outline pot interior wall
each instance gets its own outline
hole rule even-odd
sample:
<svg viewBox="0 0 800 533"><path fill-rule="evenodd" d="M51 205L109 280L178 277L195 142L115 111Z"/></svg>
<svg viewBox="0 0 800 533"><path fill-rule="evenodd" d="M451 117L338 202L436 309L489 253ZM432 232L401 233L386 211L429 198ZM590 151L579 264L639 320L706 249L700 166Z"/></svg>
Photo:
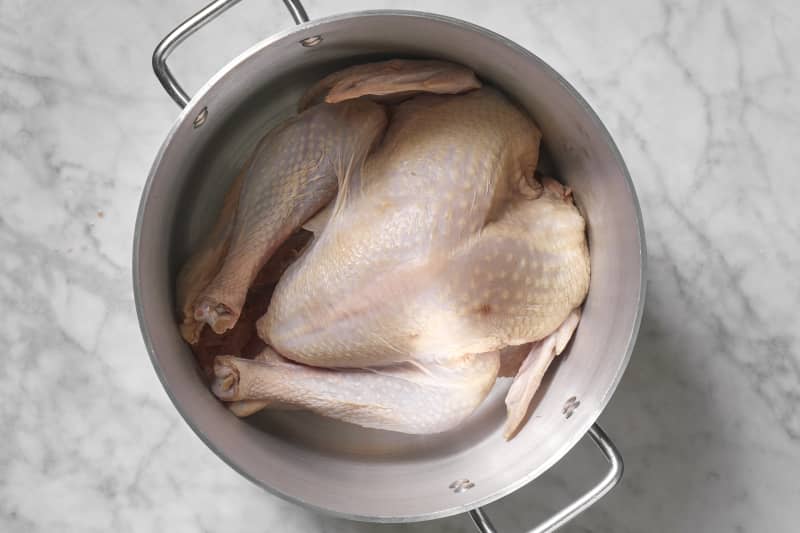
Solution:
<svg viewBox="0 0 800 533"><path fill-rule="evenodd" d="M448 19L407 14L369 13L325 20L260 43L210 82L185 110L154 165L141 209L134 271L140 319L157 370L175 404L196 432L229 464L259 484L286 497L329 512L355 518L386 521L415 520L448 515L491 501L539 475L572 447L599 415L625 368L639 320L643 253L636 199L621 160L600 123L555 73L534 57L496 37ZM509 443L501 438L507 380L502 380L476 414L459 429L439 435L413 436L370 430L299 412L267 412L239 421L214 399L200 379L191 354L174 328L173 291L176 270L212 224L226 188L264 131L293 112L298 97L312 81L345 65L378 58L399 56L449 59L473 67L483 80L500 87L532 115L541 128L559 178L570 185L588 221L592 263L592 281L581 324L573 343L548 374L526 427ZM453 481L467 478L475 484L472 489L457 494L448 487ZM581 406L567 419L561 411L566 401L575 395ZM208 107L208 119L201 128L192 128L192 120L203 107ZM324 39L317 48L303 48L300 39L318 34Z"/></svg>

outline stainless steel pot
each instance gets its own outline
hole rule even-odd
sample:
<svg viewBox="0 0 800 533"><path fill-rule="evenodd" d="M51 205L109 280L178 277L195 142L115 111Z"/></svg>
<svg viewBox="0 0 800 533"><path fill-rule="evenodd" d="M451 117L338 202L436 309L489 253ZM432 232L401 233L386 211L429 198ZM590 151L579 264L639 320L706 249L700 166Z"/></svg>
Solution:
<svg viewBox="0 0 800 533"><path fill-rule="evenodd" d="M364 521L395 522L426 520L469 511L481 531L495 531L480 507L530 482L554 464L588 432L610 464L608 474L585 495L532 531L551 531L585 509L617 483L623 470L620 455L595 421L611 397L627 365L637 333L643 305L645 249L641 217L633 185L620 154L599 119L574 89L542 60L499 35L462 21L426 13L391 11L360 12L309 22L300 2L283 0L298 25L255 45L227 65L190 99L167 70L166 57L182 40L239 0L217 0L170 33L154 52L154 68L165 89L183 109L156 156L142 197L135 233L133 269L136 304L142 332L156 372L177 409L202 440L235 470L270 492L319 511ZM436 57L468 65L484 79L500 87L529 111L543 131L545 145L562 179L573 188L577 202L587 218L593 276L580 327L569 350L550 371L542 387L531 420L515 439L507 443L502 436L504 384L499 384L478 412L457 430L438 435L412 436L369 430L304 413L267 412L244 421L233 416L209 393L175 324L173 292L176 269L210 226L228 184L265 130L292 112L297 98L309 83L344 65L376 58L400 56Z"/></svg>

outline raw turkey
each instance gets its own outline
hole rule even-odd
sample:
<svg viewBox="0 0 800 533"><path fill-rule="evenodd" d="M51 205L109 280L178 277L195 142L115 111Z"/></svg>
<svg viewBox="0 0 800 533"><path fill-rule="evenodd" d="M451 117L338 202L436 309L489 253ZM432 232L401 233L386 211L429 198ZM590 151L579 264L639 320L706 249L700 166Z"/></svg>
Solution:
<svg viewBox="0 0 800 533"><path fill-rule="evenodd" d="M395 60L352 67L323 78L300 101L300 113L267 133L231 190L216 225L205 243L180 273L178 295L184 339L195 344L206 325L220 336L237 324L254 280L279 247L303 225L314 234L297 259L280 276L265 313L254 324L264 348L254 360L232 352L215 358L211 391L240 415L273 405L294 406L367 427L411 433L436 433L458 426L484 399L500 374L515 376L507 397L506 438L515 435L550 362L564 349L578 324L581 305L589 288L590 268L584 221L569 190L555 180L536 173L541 133L530 117L496 89L484 85L465 67L439 61Z"/></svg>

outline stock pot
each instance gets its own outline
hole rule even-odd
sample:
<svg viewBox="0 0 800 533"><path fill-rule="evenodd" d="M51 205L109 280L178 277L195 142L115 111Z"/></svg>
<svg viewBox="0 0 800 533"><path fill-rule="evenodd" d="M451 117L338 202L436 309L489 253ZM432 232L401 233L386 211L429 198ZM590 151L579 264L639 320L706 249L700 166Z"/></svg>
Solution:
<svg viewBox="0 0 800 533"><path fill-rule="evenodd" d="M411 522L469 512L481 532L496 531L481 507L534 480L588 434L610 466L605 477L583 495L531 531L552 531L592 504L619 481L623 462L614 444L596 423L626 368L638 330L644 299L645 242L635 190L620 153L599 119L573 87L538 57L503 37L463 21L428 13L397 11L365 11L310 21L298 0L284 0L296 25L251 47L213 76L193 97L186 94L167 68L166 57L186 38L239 0L217 0L181 24L159 44L152 58L155 72L170 96L182 109L155 158L142 196L135 233L133 261L134 290L140 326L155 370L176 408L199 437L232 468L266 490L307 507L346 518L378 522ZM366 429L300 412L265 412L241 421L210 394L175 323L174 287L177 269L211 226L226 189L262 135L277 122L293 113L298 96L315 80L346 65L390 57L422 57L448 60L471 67L484 82L497 86L528 111L543 132L543 145L559 176L570 188L587 221L592 277L581 323L569 348L550 369L538 395L530 421L512 441L502 439L506 383L501 380L478 411L458 429L437 435L406 435Z"/></svg>

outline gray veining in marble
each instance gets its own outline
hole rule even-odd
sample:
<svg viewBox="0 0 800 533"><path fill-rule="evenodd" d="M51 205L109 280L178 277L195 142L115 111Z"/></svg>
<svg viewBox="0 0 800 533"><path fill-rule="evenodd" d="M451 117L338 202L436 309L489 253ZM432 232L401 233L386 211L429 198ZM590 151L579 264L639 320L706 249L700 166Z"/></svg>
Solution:
<svg viewBox="0 0 800 533"><path fill-rule="evenodd" d="M601 422L618 443L627 461L623 484L564 530L573 532L750 531L793 532L800 528L800 214L800 30L800 4L790 1L645 0L490 2L347 0L324 2L307 2L312 18L352 10L388 7L428 10L463 18L502 33L534 51L569 79L597 110L619 144L639 190L649 243L648 300L640 338L628 371ZM218 460L182 422L158 383L140 338L132 300L130 256L135 211L150 162L178 111L150 73L150 50L171 27L202 5L199 1L159 2L153 0L60 2L0 0L0 284L2 364L0 368L0 531L190 531L467 532L473 527L464 516L404 527L358 524L316 515L260 491ZM243 48L291 23L279 1L246 1L175 53L174 71L191 91ZM600 473L601 462L584 442L547 475L488 509L501 531L521 531L579 492Z"/></svg>

